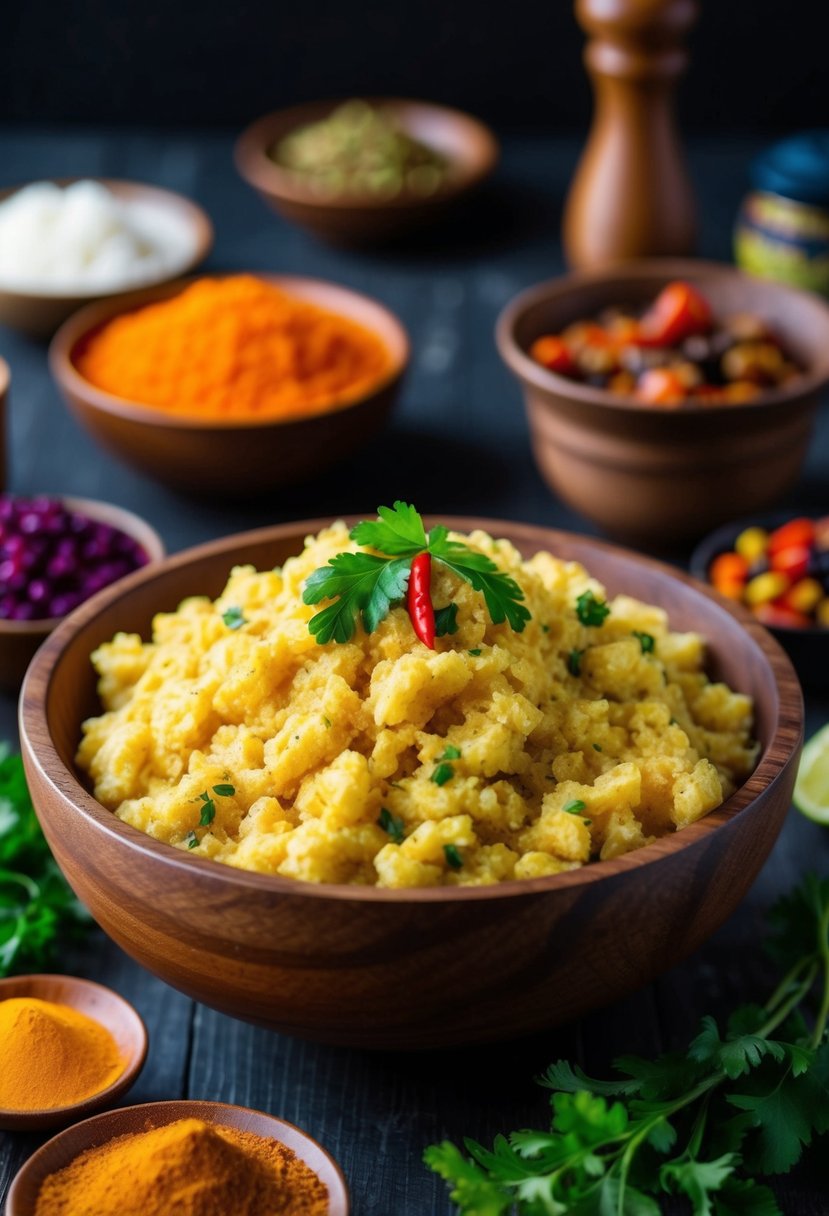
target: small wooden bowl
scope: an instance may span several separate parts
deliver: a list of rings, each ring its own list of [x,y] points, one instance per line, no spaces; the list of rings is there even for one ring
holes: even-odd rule
[[[89,332],[118,314],[180,293],[188,283],[180,282],[134,294],[127,300],[109,300],[81,310],[61,327],[50,346],[50,369],[67,404],[80,423],[104,448],[149,476],[176,489],[216,499],[250,497],[303,481],[348,457],[382,426],[397,396],[409,356],[409,339],[400,321],[380,303],[339,285],[309,278],[260,274],[261,278],[290,294],[355,321],[376,333],[388,345],[392,364],[386,375],[360,397],[344,400],[327,412],[272,419],[242,418],[202,419],[136,403],[98,389],[78,373],[73,361],[74,351]]]
[[[804,687],[815,692],[825,692],[829,687],[829,627],[814,626],[805,629],[765,626],[788,653]],[[702,582],[709,583],[709,569],[716,555],[732,550],[735,541],[742,531],[751,526],[758,525],[770,531],[798,515],[812,516],[810,512],[788,512],[756,516],[724,525],[707,536],[697,545],[690,559],[691,573]]]
[[[236,166],[241,176],[278,213],[326,240],[344,243],[374,243],[388,240],[436,219],[476,187],[494,170],[500,152],[492,130],[471,116],[457,110],[422,101],[386,97],[366,99],[373,105],[390,109],[407,133],[440,153],[452,165],[452,173],[434,194],[425,198],[405,190],[392,199],[382,200],[370,196],[344,195],[324,199],[271,159],[268,154],[289,132],[327,117],[342,101],[332,100],[303,104],[266,115],[249,126],[238,139],[235,150]]]
[[[144,1104],[120,1109],[85,1120],[52,1138],[23,1165],[13,1181],[6,1200],[5,1216],[34,1216],[40,1187],[48,1176],[66,1167],[83,1152],[103,1145],[119,1137],[165,1126],[182,1119],[193,1118],[250,1133],[279,1142],[291,1150],[315,1172],[329,1190],[328,1216],[349,1216],[350,1206],[347,1185],[339,1166],[321,1145],[302,1130],[287,1122],[264,1113],[237,1106],[205,1101],[167,1101]]]
[[[111,989],[84,979],[68,976],[43,974],[0,979],[0,1001],[13,998],[35,998],[67,1006],[95,1020],[105,1027],[113,1037],[125,1062],[124,1070],[109,1087],[82,1101],[63,1107],[25,1111],[0,1109],[0,1128],[7,1130],[32,1130],[62,1126],[86,1117],[110,1105],[128,1091],[139,1075],[146,1057],[148,1044],[146,1028],[141,1018],[133,1006]]]
[[[698,630],[710,642],[709,674],[754,697],[761,754],[755,773],[725,804],[691,826],[626,855],[553,876],[493,885],[392,890],[346,885],[320,885],[244,871],[183,853],[125,824],[91,797],[73,763],[84,719],[100,711],[90,653],[119,629],[149,637],[152,616],[194,594],[219,595],[231,566],[250,563],[267,570],[302,550],[304,538],[329,522],[315,519],[228,537],[175,556],[152,570],[138,572],[79,608],[49,639],[30,668],[21,695],[21,744],[29,786],[46,837],[69,881],[107,933],[144,966],[189,995],[234,1016],[311,1038],[363,1048],[427,1048],[504,1039],[566,1022],[639,987],[698,947],[735,909],[766,859],[789,809],[803,727],[803,700],[791,664],[776,642],[745,612],[672,568],[589,538],[510,522],[448,518],[440,521],[465,532],[479,526],[514,543],[526,557],[543,550],[583,563],[614,594],[625,592],[665,608],[675,631]],[[222,910],[206,919],[205,908]]]
[[[815,295],[744,274],[725,264],[659,259],[568,275],[526,290],[507,306],[497,322],[496,337],[501,357],[522,384],[536,462],[549,487],[570,506],[614,536],[638,544],[675,548],[729,519],[766,508],[782,496],[796,479],[807,451],[822,390],[829,381],[829,306]],[[559,332],[576,320],[594,317],[602,308],[649,303],[665,284],[682,278],[698,286],[718,316],[749,311],[767,319],[806,372],[788,387],[768,391],[753,402],[712,407],[690,404],[674,410],[659,409],[561,376],[541,366],[527,354],[533,340],[544,333]]]
[[[13,694],[17,692],[29,663],[40,645],[59,622],[60,618],[47,618],[38,620],[18,621],[0,619],[0,690]],[[61,496],[61,501],[70,509],[78,512],[98,522],[107,524],[120,530],[138,542],[149,556],[149,565],[159,561],[165,556],[166,550],[161,537],[145,520],[133,513],[115,505],[71,496]]]
[[[0,287],[0,323],[34,337],[49,337],[67,317],[84,305],[100,299],[119,299],[140,286],[145,287],[167,282],[189,272],[204,260],[212,248],[214,238],[213,225],[204,210],[185,196],[161,188],[133,182],[101,178],[93,179],[106,188],[118,199],[156,208],[166,213],[167,222],[173,221],[180,227],[184,242],[180,257],[170,269],[138,285],[134,283],[121,290],[102,292],[98,290],[68,294],[63,291],[37,291]],[[17,192],[21,185],[0,190],[0,202]],[[53,184],[65,187],[80,178],[53,179]]]

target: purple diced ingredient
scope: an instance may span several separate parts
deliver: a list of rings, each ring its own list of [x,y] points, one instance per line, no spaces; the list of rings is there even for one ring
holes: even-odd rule
[[[31,500],[2,494],[0,498],[0,619],[25,620],[64,616],[97,591],[148,562],[148,555],[133,538],[110,525],[66,509],[61,500],[41,496]]]

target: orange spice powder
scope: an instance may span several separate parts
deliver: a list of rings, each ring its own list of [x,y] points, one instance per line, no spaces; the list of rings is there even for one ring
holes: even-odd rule
[[[77,370],[94,386],[125,399],[174,413],[209,418],[271,418],[324,412],[355,398],[381,380],[391,367],[390,353],[380,336],[351,320],[294,297],[254,275],[199,279],[178,295],[118,316],[87,336],[72,357]]]

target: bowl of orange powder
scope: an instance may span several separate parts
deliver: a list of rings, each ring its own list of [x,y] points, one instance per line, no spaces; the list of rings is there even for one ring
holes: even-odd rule
[[[349,456],[382,426],[395,400],[409,356],[408,336],[398,319],[378,302],[333,283],[300,277],[242,274],[181,282],[86,307],[67,320],[54,337],[49,353],[53,375],[70,410],[101,445],[129,464],[173,488],[218,497],[248,497],[302,481]]]

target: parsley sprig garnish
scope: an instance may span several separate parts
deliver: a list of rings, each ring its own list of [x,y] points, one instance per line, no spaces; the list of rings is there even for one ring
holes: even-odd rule
[[[530,618],[521,587],[489,558],[450,536],[447,528],[438,524],[427,533],[420,513],[411,505],[397,500],[392,508],[379,506],[377,520],[360,522],[350,531],[350,539],[377,552],[339,553],[307,578],[303,594],[304,603],[314,605],[326,600],[333,601],[310,619],[308,628],[320,644],[349,641],[353,636],[359,618],[366,632],[371,634],[388,614],[392,606],[403,601],[406,595],[412,559],[425,552],[483,594],[493,624],[507,622],[514,631],[521,632]],[[437,636],[456,632],[456,605],[436,610]]]
[[[814,1138],[829,1131],[829,1034],[829,879],[810,877],[772,911],[774,935],[768,946],[786,976],[764,1004],[739,1007],[724,1026],[707,1016],[688,1049],[649,1060],[629,1055],[616,1062],[617,1080],[596,1081],[565,1060],[553,1064],[539,1082],[552,1092],[549,1130],[520,1131],[496,1138],[491,1150],[472,1139],[465,1140],[466,1155],[450,1141],[428,1147],[424,1161],[452,1186],[451,1196],[464,1216],[660,1216],[660,1197],[683,1195],[695,1216],[781,1216],[771,1188],[756,1182],[752,1176],[787,1173]]]

